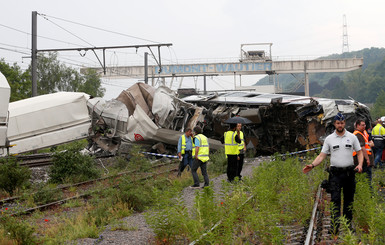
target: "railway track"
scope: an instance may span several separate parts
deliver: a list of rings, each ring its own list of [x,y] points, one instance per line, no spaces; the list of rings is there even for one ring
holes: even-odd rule
[[[308,228],[300,225],[278,226],[283,232],[286,236],[285,245],[308,245],[325,244],[323,245],[332,244],[336,244],[337,242],[329,232],[331,225],[331,219],[330,215],[327,211],[327,207],[326,203],[330,203],[330,194],[327,194],[320,186],[317,191],[311,218],[308,224]],[[198,239],[189,244],[192,245],[199,244],[200,240],[214,230],[220,227],[222,220],[221,220],[205,233]],[[248,202],[253,200],[253,196],[250,196],[239,208],[240,208]]]
[[[127,171],[112,175],[96,179],[91,180],[68,185],[58,187],[54,190],[63,192],[71,188],[76,187],[85,187],[84,193],[73,196],[71,196],[45,204],[29,208],[24,208],[20,211],[12,212],[12,208],[17,201],[21,198],[21,196],[17,196],[4,199],[0,200],[0,208],[4,208],[6,207],[10,209],[10,215],[18,216],[19,215],[26,215],[38,210],[45,210],[51,207],[57,206],[65,203],[71,200],[79,199],[83,198],[87,198],[105,189],[106,187],[102,189],[90,190],[93,184],[101,182],[107,180],[115,179],[116,180],[122,176],[131,174],[134,175],[143,175],[134,181],[142,181],[155,176],[170,173],[178,170],[176,164],[163,163],[152,166],[151,169],[159,169],[166,166],[170,166],[174,168],[153,174],[148,175],[137,170]],[[111,187],[115,188],[119,185],[116,184]],[[36,193],[32,193],[32,195]]]

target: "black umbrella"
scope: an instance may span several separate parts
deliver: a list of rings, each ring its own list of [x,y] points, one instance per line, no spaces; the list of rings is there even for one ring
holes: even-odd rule
[[[252,121],[246,118],[238,116],[234,117],[233,117],[226,120],[225,123],[230,124],[235,124],[240,123],[244,125],[247,124],[249,124],[254,123]]]

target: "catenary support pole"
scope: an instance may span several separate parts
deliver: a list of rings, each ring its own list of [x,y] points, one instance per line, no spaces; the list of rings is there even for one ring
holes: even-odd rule
[[[144,55],[144,78],[145,84],[148,84],[148,52],[145,52]]]
[[[31,60],[32,78],[32,97],[33,97],[37,96],[37,11],[33,11],[32,14],[32,43],[31,48],[32,46],[31,55]]]

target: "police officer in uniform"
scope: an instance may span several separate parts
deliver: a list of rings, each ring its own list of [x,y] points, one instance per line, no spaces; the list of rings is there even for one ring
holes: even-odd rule
[[[238,166],[239,154],[239,144],[241,143],[240,136],[240,132],[237,128],[237,124],[230,124],[229,131],[225,132],[224,135],[225,154],[227,155],[228,164],[227,167],[227,172],[228,182],[232,182],[237,175]]]
[[[352,211],[350,206],[353,204],[356,183],[355,182],[355,172],[362,172],[363,154],[358,140],[356,136],[345,129],[345,118],[340,112],[335,116],[334,121],[335,130],[333,133],[326,137],[321,152],[311,164],[304,167],[302,172],[307,173],[322,162],[329,153],[330,155],[330,162],[329,181],[331,196],[331,200],[334,204],[334,208],[333,210],[337,223],[335,227],[333,227],[333,231],[338,231],[339,224],[338,223],[338,219],[341,215],[341,190],[344,196],[343,213],[350,223],[352,219]],[[358,165],[354,168],[353,151],[357,152]]]
[[[193,149],[192,154],[194,159],[193,162],[192,168],[191,170],[194,183],[191,187],[194,188],[199,188],[200,186],[199,178],[197,173],[197,169],[200,167],[204,180],[204,185],[202,188],[209,186],[209,179],[207,171],[207,163],[209,159],[209,145],[207,137],[202,134],[202,130],[199,126],[195,126],[193,131],[194,131],[195,136],[193,140]]]

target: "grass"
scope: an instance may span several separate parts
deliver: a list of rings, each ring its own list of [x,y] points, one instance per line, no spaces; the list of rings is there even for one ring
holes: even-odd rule
[[[205,189],[201,192],[197,192],[193,211],[189,213],[180,198],[174,198],[174,204],[159,210],[155,210],[147,216],[148,222],[154,230],[159,241],[166,241],[171,244],[176,241],[181,240],[193,241],[200,238],[199,243],[206,244],[222,244],[265,243],[282,243],[285,239],[285,234],[279,226],[298,224],[304,224],[310,219],[314,192],[323,178],[325,177],[321,168],[313,170],[311,174],[305,175],[301,172],[303,165],[297,158],[289,158],[285,161],[279,160],[267,162],[256,168],[251,178],[244,178],[244,181],[233,185],[224,182],[220,200],[216,199],[211,187]],[[216,228],[203,237],[200,236],[211,229],[216,224]],[[252,196],[251,201],[245,202]]]
[[[181,191],[191,184],[191,173],[185,171],[180,179],[173,174],[148,180],[140,185],[132,183],[129,176],[122,177],[117,188],[106,188],[87,202],[87,206],[80,200],[72,201],[64,205],[58,210],[61,215],[55,214],[52,218],[46,217],[46,213],[37,213],[24,222],[25,230],[11,225],[6,228],[0,226],[0,232],[5,236],[0,239],[0,244],[10,244],[17,240],[6,233],[9,227],[27,232],[31,230],[37,230],[34,237],[38,243],[49,244],[67,243],[80,238],[97,238],[106,225],[110,225],[111,230],[135,231],[139,228],[127,224],[122,218],[129,216],[136,210],[143,211],[148,210],[146,218],[156,234],[160,244],[172,244],[200,239],[200,243],[227,244],[281,244],[287,239],[282,227],[286,225],[305,224],[309,219],[314,199],[313,194],[322,180],[326,177],[322,167],[317,167],[306,175],[302,173],[303,161],[297,158],[278,159],[274,161],[262,163],[253,173],[251,177],[245,177],[242,182],[231,184],[223,181],[221,193],[216,195],[211,186],[197,193],[193,209],[189,212],[181,196]],[[376,194],[371,195],[370,188],[363,178],[357,177],[358,182],[354,213],[354,223],[358,229],[356,233],[346,231],[340,238],[348,244],[358,239],[366,244],[384,244],[385,224],[385,207]],[[223,158],[219,155],[212,158],[208,166],[210,177],[223,173]],[[375,171],[373,184],[375,191],[381,184],[383,171]],[[147,171],[147,166],[136,166],[132,158],[123,169],[132,167]],[[148,161],[138,154],[135,159],[140,163]],[[66,214],[65,209],[72,209],[71,215]],[[216,225],[215,229],[201,236]],[[42,196],[50,196],[45,191]],[[250,201],[245,201],[252,197]]]

